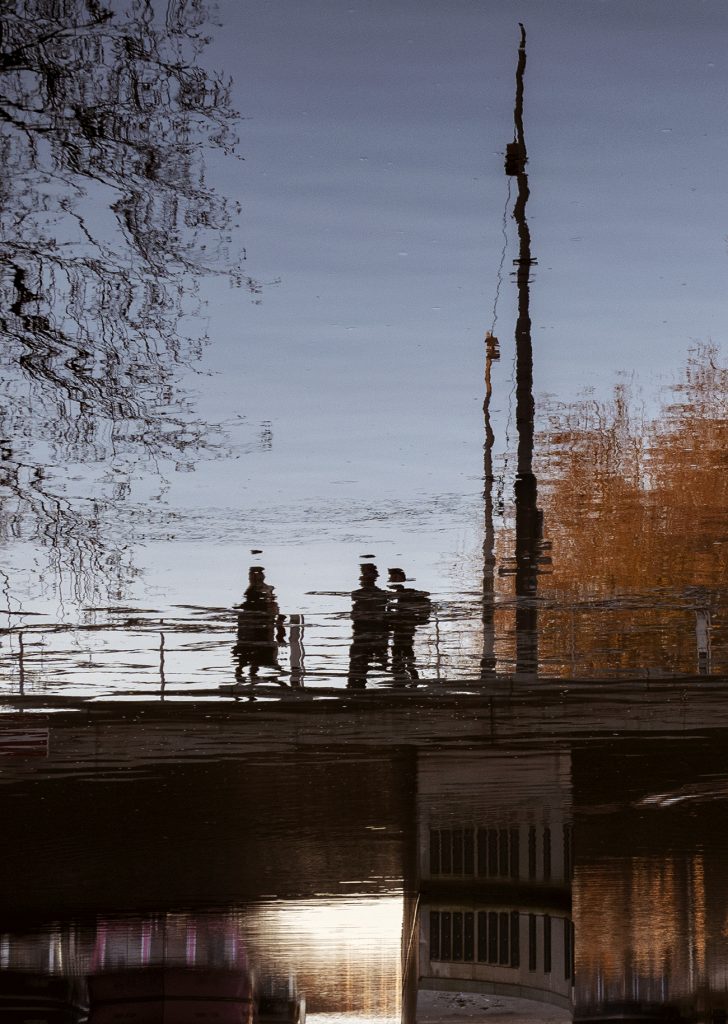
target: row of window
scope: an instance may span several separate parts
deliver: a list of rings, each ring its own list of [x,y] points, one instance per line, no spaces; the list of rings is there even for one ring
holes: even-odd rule
[[[520,879],[520,832],[518,828],[480,828],[430,829],[429,858],[431,875],[472,876]],[[539,859],[537,844],[537,828],[530,825],[528,832],[528,879],[533,880],[539,877],[544,881],[550,881],[552,874],[552,846],[551,829],[547,826],[542,830],[541,855]],[[572,875],[572,834],[570,825],[563,825],[564,874],[567,881]]]
[[[430,911],[430,960],[475,962],[512,967],[520,967],[520,916],[517,912],[497,911]]]
[[[430,874],[435,875],[477,875],[486,877],[519,878],[519,829],[465,828],[461,829],[430,829]]]
[[[429,922],[430,933],[429,940],[430,959],[434,961],[457,962],[471,962],[515,968],[520,968],[520,941],[521,915],[516,911],[439,911],[431,910]],[[528,913],[528,971],[534,972],[541,968],[544,975],[552,972],[552,944],[553,918],[547,914],[542,916],[542,947],[539,959],[537,915]],[[573,980],[574,972],[573,923],[563,918],[564,966],[564,978]]]

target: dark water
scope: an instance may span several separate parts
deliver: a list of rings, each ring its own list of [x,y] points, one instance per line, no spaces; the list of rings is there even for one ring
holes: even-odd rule
[[[509,742],[481,734],[450,742],[438,737],[449,716],[430,713],[431,741],[403,739],[402,721],[379,715],[355,734],[335,716],[310,722],[299,734],[274,716],[216,722],[221,753],[185,751],[190,723],[97,719],[82,725],[72,716],[52,727],[50,755],[5,762],[0,798],[7,834],[3,871],[2,992],[8,1006],[27,1006],[22,1020],[72,1019],[71,1001],[92,1020],[162,1020],[190,1020],[297,1019],[300,1015],[391,1020],[633,1018],[719,1019],[726,1006],[725,929],[726,779],[723,731],[593,736],[589,741]],[[67,1001],[66,1017],[28,1009],[30,997]],[[132,757],[134,741],[151,752],[146,761]]]
[[[4,12],[0,48],[0,548],[0,819],[4,824],[0,901],[0,1019],[21,1022],[376,1021],[725,1020],[728,1012],[726,854],[728,392],[725,359],[725,168],[726,8],[719,2],[629,3],[324,0],[206,4],[205,0],[17,0]]]

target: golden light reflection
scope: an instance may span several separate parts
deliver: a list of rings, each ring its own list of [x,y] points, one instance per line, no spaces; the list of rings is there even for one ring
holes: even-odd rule
[[[401,1001],[401,938],[404,905],[402,895],[392,896],[272,902],[254,907],[244,915],[254,962],[258,952],[267,969],[289,972],[296,980],[298,990],[306,997],[308,1016],[336,1014],[337,1020],[350,1016],[393,1021],[399,1018]]]
[[[699,854],[689,858],[632,858],[612,864],[583,864],[576,870],[573,892],[574,919],[577,923],[576,948],[576,974],[583,991],[608,993],[611,998],[625,998],[638,989],[643,996],[666,998],[668,986],[672,997],[689,994],[705,983],[710,934],[707,921],[703,857]],[[722,961],[723,942],[720,950],[714,949],[715,959]]]
[[[706,971],[706,914],[705,873],[702,855],[696,855],[691,862],[691,897],[693,929],[691,939],[694,952],[694,969],[698,979],[704,979]]]

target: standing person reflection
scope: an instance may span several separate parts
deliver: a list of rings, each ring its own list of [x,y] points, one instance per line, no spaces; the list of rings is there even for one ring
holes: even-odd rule
[[[379,574],[375,564],[361,564],[360,569],[360,589],[352,591],[352,643],[350,649],[350,658],[348,682],[348,688],[364,688],[370,667],[375,664],[386,672],[388,657],[388,594],[376,584]]]
[[[394,686],[417,685],[420,680],[416,665],[414,645],[416,628],[429,622],[431,610],[431,601],[427,592],[403,586],[407,580],[405,572],[399,567],[389,569],[389,588],[391,595],[389,602],[389,622],[392,635],[392,673]]]
[[[265,581],[265,573],[263,567],[251,567],[249,571],[249,585],[245,592],[243,603],[239,606],[237,626],[237,642],[232,650],[236,661],[235,676],[237,682],[243,682],[244,668],[249,667],[249,681],[255,683],[260,668],[270,668],[279,673],[278,648],[285,640],[283,621],[273,587]]]

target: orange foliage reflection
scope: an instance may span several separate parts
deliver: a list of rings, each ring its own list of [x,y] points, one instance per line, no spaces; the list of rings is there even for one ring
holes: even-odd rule
[[[541,435],[540,498],[547,538],[552,542],[552,568],[538,580],[543,603],[539,626],[542,672],[579,676],[724,671],[728,665],[725,616],[728,593],[728,530],[725,523],[728,504],[728,369],[719,364],[717,348],[705,345],[690,352],[683,380],[671,390],[656,419],[640,416],[627,386],[619,384],[610,403],[583,401],[551,413],[549,430]]]

